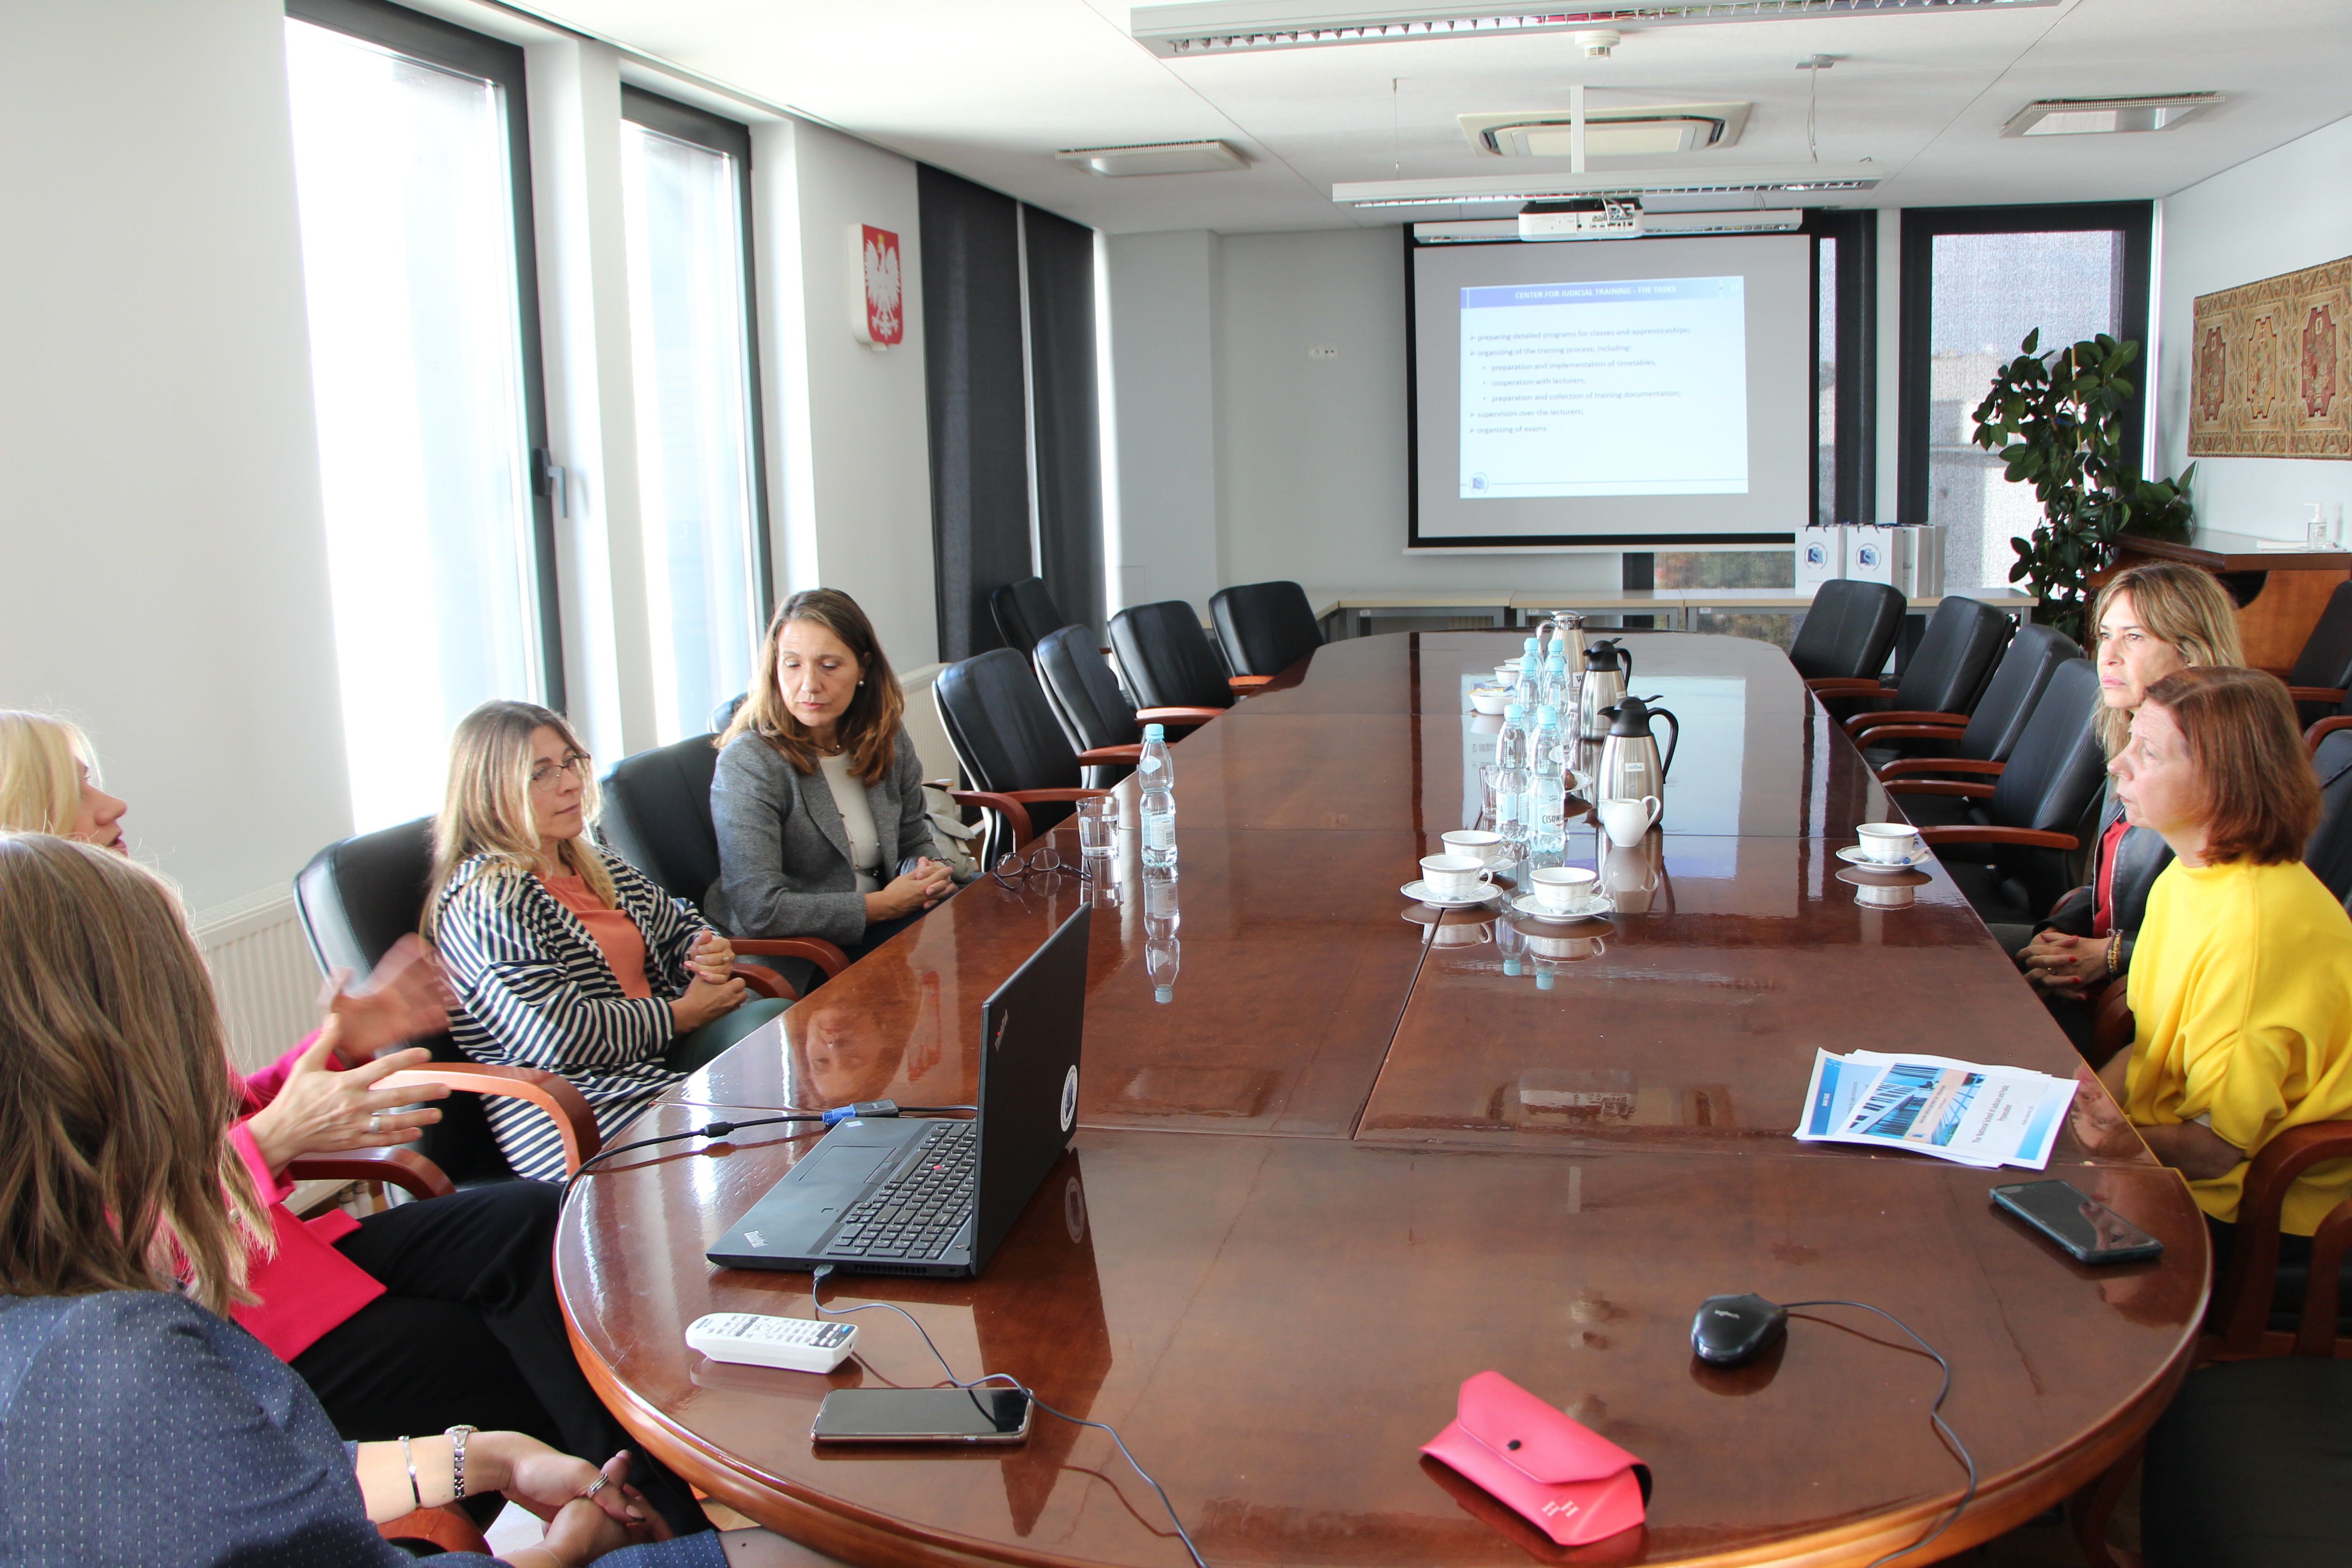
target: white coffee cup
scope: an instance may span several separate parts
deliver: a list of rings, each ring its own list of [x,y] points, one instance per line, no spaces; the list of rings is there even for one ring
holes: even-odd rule
[[[1441,898],[1451,900],[1466,899],[1477,896],[1483,887],[1491,883],[1495,872],[1480,859],[1467,855],[1443,854],[1423,858],[1420,861],[1424,886]]]
[[[1916,829],[1908,825],[1887,823],[1864,823],[1855,828],[1864,858],[1876,864],[1906,865],[1914,858],[1919,848],[1919,842]]]
[[[1463,828],[1442,834],[1444,854],[1473,858],[1491,868],[1500,866],[1504,853],[1502,837],[1496,832]]]
[[[1630,847],[1640,842],[1658,819],[1662,810],[1662,802],[1655,796],[1644,796],[1638,799],[1617,797],[1601,801],[1595,810],[1612,843],[1621,847]]]
[[[1856,902],[1864,907],[1887,909],[1910,907],[1915,902],[1915,888],[1908,884],[1880,885],[1873,883],[1857,883],[1855,889]]]
[[[1543,867],[1532,872],[1533,896],[1538,908],[1549,913],[1562,913],[1587,905],[1598,890],[1598,879],[1593,871],[1580,867]]]
[[[1529,950],[1538,956],[1560,962],[1575,962],[1605,955],[1607,951],[1604,940],[1597,935],[1571,936],[1536,935],[1529,938]]]

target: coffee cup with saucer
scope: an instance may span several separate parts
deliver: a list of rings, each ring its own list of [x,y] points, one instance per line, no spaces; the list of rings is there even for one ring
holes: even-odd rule
[[[1531,873],[1532,891],[1513,902],[1515,910],[1540,921],[1565,921],[1588,918],[1605,912],[1609,905],[1595,872],[1577,866],[1543,867]]]
[[[1483,902],[1495,896],[1494,871],[1479,858],[1451,853],[1423,857],[1420,862],[1422,878],[1400,889],[1407,895],[1435,905],[1465,905]]]
[[[1857,845],[1839,848],[1840,858],[1864,868],[1906,869],[1927,858],[1929,854],[1920,840],[1916,828],[1907,824],[1874,822],[1857,825]]]

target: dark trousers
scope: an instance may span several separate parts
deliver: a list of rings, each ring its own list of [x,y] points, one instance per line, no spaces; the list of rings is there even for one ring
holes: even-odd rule
[[[754,995],[747,998],[735,1010],[676,1038],[662,1058],[662,1065],[672,1071],[690,1074],[708,1065],[728,1048],[784,1012],[792,1005],[784,1001]]]
[[[439,1433],[455,1424],[520,1431],[599,1466],[625,1447],[635,1455],[630,1479],[679,1534],[709,1528],[686,1486],[627,1435],[590,1388],[567,1340],[552,1276],[553,1244],[563,1189],[557,1184],[519,1180],[400,1206],[365,1218],[337,1249],[385,1287],[387,1291],[291,1361],[346,1440],[369,1441]]]

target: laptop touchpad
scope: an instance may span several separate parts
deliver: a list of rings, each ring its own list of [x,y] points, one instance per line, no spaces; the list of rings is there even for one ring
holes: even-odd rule
[[[904,1151],[897,1144],[868,1145],[834,1142],[823,1148],[792,1173],[795,1181],[853,1187],[864,1184],[877,1168]]]

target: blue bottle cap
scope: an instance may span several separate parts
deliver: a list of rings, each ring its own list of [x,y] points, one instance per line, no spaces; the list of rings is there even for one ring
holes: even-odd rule
[[[1554,704],[1544,704],[1538,710],[1538,727],[1548,725],[1557,727],[1559,722],[1559,710]]]
[[[1164,725],[1156,722],[1146,724],[1143,732],[1143,737],[1146,742],[1165,741]]]
[[[1173,985],[1160,985],[1155,987],[1154,994],[1156,1002],[1163,1004],[1172,1002]]]
[[[1538,967],[1536,976],[1536,983],[1538,990],[1547,992],[1553,989],[1556,977],[1554,972]]]
[[[1524,720],[1524,710],[1520,703],[1514,701],[1507,704],[1505,714],[1505,721],[1507,726],[1522,724]]]
[[[1503,969],[1506,975],[1516,976],[1521,973],[1521,960],[1515,955],[1504,959]]]

